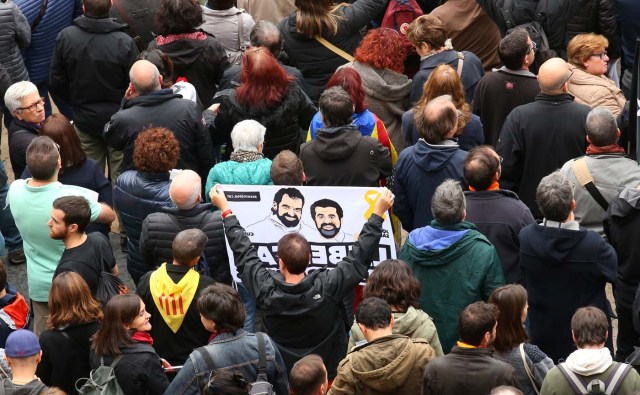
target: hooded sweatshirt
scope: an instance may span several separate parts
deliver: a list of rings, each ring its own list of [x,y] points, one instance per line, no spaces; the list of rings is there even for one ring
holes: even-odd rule
[[[604,223],[604,229],[609,241],[616,251],[618,259],[618,269],[614,291],[616,304],[628,309],[632,308],[637,288],[640,283],[640,267],[637,263],[640,259],[640,246],[638,242],[640,238],[640,189],[625,187],[616,198],[611,201]]]
[[[328,395],[347,394],[351,395],[400,394],[419,394],[421,389],[423,371],[428,362],[436,357],[434,350],[422,339],[412,340],[405,336],[395,334],[376,339],[369,343],[355,348],[339,365],[338,374],[333,383]]]
[[[361,135],[354,125],[350,125],[318,129],[315,139],[302,145],[300,149],[300,156],[307,179],[307,185],[314,186],[348,186],[377,187],[380,179],[391,175],[392,167],[389,150],[383,146],[379,141],[371,137]]]
[[[476,226],[468,222],[462,222],[452,225],[443,225],[435,220],[429,226],[412,231],[398,257],[410,265],[422,286],[422,294],[420,298],[420,305],[433,318],[444,352],[448,353],[455,344],[458,337],[458,317],[463,308],[476,301],[487,300],[494,289],[504,284],[504,278],[501,265],[496,250],[486,237],[476,230]]]
[[[12,383],[11,379],[8,378],[3,380],[2,384],[4,387],[2,393],[14,395],[38,395],[47,388],[39,379],[35,379],[23,385],[17,385]]]
[[[560,224],[556,222],[545,220],[542,225],[533,224],[523,228],[519,235],[520,243],[520,264],[523,272],[528,295],[531,341],[556,362],[561,358],[565,358],[575,349],[571,336],[571,318],[577,308],[591,305],[599,308],[610,316],[614,315],[605,294],[605,286],[607,282],[614,283],[617,270],[617,262],[615,250],[595,232],[578,227],[575,220]]]
[[[437,357],[444,355],[442,349],[438,335],[432,318],[422,310],[410,306],[405,313],[398,312],[393,314],[394,318],[394,322],[393,333],[407,336],[413,339],[425,339],[434,350]],[[351,329],[348,350],[350,350],[357,345],[359,346],[367,342],[358,324],[355,321]]]
[[[365,92],[365,100],[370,110],[382,120],[391,138],[393,145],[397,147],[401,150],[404,146],[404,140],[401,132],[402,120],[402,116],[411,106],[409,96],[411,89],[411,79],[404,75],[388,69],[377,69],[367,64],[355,61],[340,68],[348,67],[355,69],[361,77],[363,88]]]

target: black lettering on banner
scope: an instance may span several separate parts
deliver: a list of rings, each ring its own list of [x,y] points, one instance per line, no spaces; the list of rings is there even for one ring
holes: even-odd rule
[[[353,243],[316,243],[310,242],[311,247],[312,257],[309,269],[331,268],[335,268],[339,262],[345,259],[349,251],[352,249]],[[277,243],[252,243],[257,252],[259,258],[269,269],[278,269],[277,250]],[[391,245],[380,244],[373,258],[374,265],[387,259],[391,259]]]
[[[228,201],[232,202],[260,202],[261,200],[260,191],[244,191],[240,192],[236,191],[223,191]]]

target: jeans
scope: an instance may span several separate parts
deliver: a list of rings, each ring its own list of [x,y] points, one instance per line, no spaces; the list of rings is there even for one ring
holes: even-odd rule
[[[245,307],[246,312],[246,316],[244,324],[244,330],[250,333],[254,333],[254,318],[256,310],[256,302],[253,296],[249,292],[242,284],[238,282],[237,285],[238,292]]]
[[[17,228],[9,206],[7,206],[6,200],[9,188],[9,184],[6,184],[0,188],[0,230],[4,237],[4,241],[3,245],[11,252],[18,250],[22,248],[22,238]],[[0,171],[7,172],[3,162],[0,160]]]

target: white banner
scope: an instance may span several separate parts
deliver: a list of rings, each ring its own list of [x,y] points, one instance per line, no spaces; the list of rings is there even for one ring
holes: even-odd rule
[[[300,232],[311,244],[312,257],[309,270],[325,267],[333,268],[339,262],[345,258],[373,210],[374,205],[380,194],[379,188],[348,187],[302,187],[223,185],[222,188],[229,202],[229,206],[237,217],[256,249],[260,258],[268,268],[277,269],[277,244],[281,237],[288,233]],[[397,255],[388,213],[384,218],[382,235],[378,249],[374,257],[374,266],[387,259],[395,259]],[[232,275],[237,280],[235,265],[231,264]],[[233,262],[233,254],[227,244],[230,262]]]

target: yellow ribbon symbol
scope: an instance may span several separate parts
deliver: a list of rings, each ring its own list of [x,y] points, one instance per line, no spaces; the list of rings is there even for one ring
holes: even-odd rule
[[[376,190],[368,190],[366,193],[365,191],[364,200],[370,205],[364,214],[365,220],[368,220],[369,218],[373,213],[375,206],[375,204],[380,197],[381,193]],[[386,216],[383,215],[382,219],[386,220]]]

